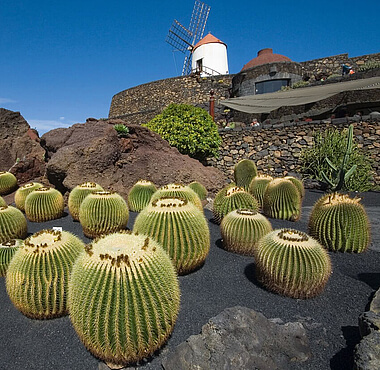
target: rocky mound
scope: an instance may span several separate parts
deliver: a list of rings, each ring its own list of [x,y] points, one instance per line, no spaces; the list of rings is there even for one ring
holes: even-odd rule
[[[125,197],[130,189],[139,179],[147,179],[159,186],[170,183],[179,182],[186,184],[195,180],[200,182],[211,192],[215,192],[223,186],[227,180],[224,174],[215,168],[203,166],[200,162],[180,153],[177,149],[172,147],[158,135],[146,128],[138,125],[131,125],[121,120],[101,120],[89,119],[83,124],[76,124],[68,128],[55,129],[43,135],[41,139],[41,144],[46,150],[48,162],[46,166],[46,172],[48,180],[63,193],[84,181],[95,181],[105,188],[116,191]],[[113,126],[117,123],[124,123],[129,129],[129,134],[127,138],[119,138]]]
[[[0,171],[7,171],[12,167],[11,171],[17,177],[19,184],[21,184],[43,175],[45,171],[45,161],[44,159],[45,153],[44,149],[40,146],[38,134],[33,130],[19,112],[14,112],[0,107],[0,138],[1,142],[0,151]],[[19,162],[15,164],[18,158]]]

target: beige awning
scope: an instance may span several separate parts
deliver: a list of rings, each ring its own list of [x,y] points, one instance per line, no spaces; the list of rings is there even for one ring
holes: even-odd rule
[[[380,88],[380,77],[372,77],[365,79],[360,79],[342,82],[332,83],[320,86],[315,86],[295,89],[287,91],[280,91],[272,93],[253,95],[223,100],[220,101],[221,104],[235,110],[247,113],[269,113],[274,110],[284,106],[296,106],[311,103],[325,99],[342,92],[363,89],[369,89]]]

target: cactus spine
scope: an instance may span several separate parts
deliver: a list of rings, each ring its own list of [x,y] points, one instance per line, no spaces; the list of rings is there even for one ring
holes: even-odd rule
[[[15,204],[18,209],[22,211],[25,211],[25,202],[27,195],[28,195],[34,190],[43,186],[43,185],[37,182],[33,182],[25,184],[18,189],[17,190],[15,194]]]
[[[152,196],[151,201],[152,202],[162,197],[179,197],[183,199],[187,200],[193,203],[197,208],[203,212],[203,206],[201,201],[199,197],[196,192],[192,190],[189,186],[185,186],[181,184],[169,184],[159,188]]]
[[[193,181],[188,185],[199,197],[201,201],[205,200],[207,196],[208,192],[204,185],[196,181]]]
[[[223,219],[220,226],[223,244],[224,249],[236,253],[244,255],[253,255],[253,250],[261,237],[272,231],[272,227],[267,218],[256,211],[245,209],[238,209],[240,210],[235,210],[227,214]]]
[[[293,221],[297,221],[300,217],[301,213],[301,197],[297,188],[290,180],[286,180],[282,178],[278,178],[271,181],[267,186],[264,193],[263,202],[263,212],[268,217]]]
[[[103,236],[86,247],[86,252],[81,255],[75,263],[71,277],[69,291],[70,319],[79,337],[89,351],[97,357],[109,364],[122,366],[139,361],[149,356],[162,346],[172,332],[179,310],[180,296],[179,285],[175,270],[169,257],[160,245],[152,239],[144,235],[136,235],[127,231]]]
[[[255,197],[258,201],[260,209],[264,208],[263,207],[263,198],[265,190],[267,186],[273,179],[273,177],[268,175],[259,175],[255,177],[254,177],[251,182],[249,186],[248,192]]]
[[[119,231],[125,229],[127,225],[129,217],[129,212],[128,207],[125,201],[118,193],[106,191],[96,191],[98,192],[91,193],[84,199],[80,207],[79,220],[82,226],[85,235],[90,238],[94,238],[103,234],[107,234]]]
[[[26,238],[27,234],[27,222],[22,212],[16,208],[12,206],[4,206],[0,208],[0,243],[4,242],[11,239],[22,239]]]
[[[151,199],[152,195],[156,192],[157,188],[151,181],[143,180],[139,180],[129,191],[127,200],[129,209],[134,212],[139,212],[148,205]]]
[[[68,308],[67,303],[68,281],[75,260],[80,253],[84,251],[84,243],[78,238],[67,231],[42,230],[27,238],[14,255],[9,265],[6,276],[6,286],[8,294],[13,304],[25,315],[31,318],[41,319],[45,319],[57,317],[67,314]]]
[[[252,195],[247,192],[241,187],[234,186],[232,187],[227,187],[221,190],[219,195],[218,193],[214,200],[213,209],[214,221],[219,224],[220,224],[224,216],[230,212],[237,209],[250,209],[254,211],[258,211],[259,209],[258,201]]]
[[[5,242],[1,243],[0,244],[0,277],[5,276],[6,274],[7,269],[12,258],[19,247],[23,242],[21,239],[11,239]]]
[[[79,214],[80,206],[84,199],[87,195],[96,191],[101,191],[104,189],[100,185],[93,182],[85,182],[73,188],[69,195],[68,202],[68,208],[73,220],[79,221]]]
[[[12,193],[17,187],[17,179],[12,173],[5,171],[0,171],[0,195],[6,195]]]
[[[64,210],[64,199],[61,193],[57,189],[45,187],[41,187],[36,189],[27,195],[25,202],[25,214],[28,219],[33,222],[43,222],[59,218],[63,216]]]
[[[234,166],[234,176],[235,182],[237,187],[243,187],[247,192],[249,188],[249,186],[253,178],[257,176],[257,168],[255,164],[252,160],[246,159],[244,159],[240,161]]]
[[[259,241],[257,246],[254,251],[257,278],[264,286],[270,290],[280,294],[295,298],[310,298],[320,294],[323,290],[331,274],[331,263],[329,255],[326,251],[315,239],[300,231],[292,229],[279,229],[271,232],[266,235]]]
[[[323,246],[332,251],[360,253],[364,251],[368,248],[370,241],[370,225],[368,217],[364,208],[360,203],[360,198],[351,198],[347,195],[336,193],[327,194],[320,198],[315,204],[309,218],[309,231],[310,235],[317,239]]]
[[[150,203],[138,216],[135,221],[133,231],[142,234],[150,236],[155,240],[162,245],[172,260],[177,270],[178,274],[185,274],[191,272],[204,263],[210,248],[210,235],[207,221],[203,213],[194,205],[189,201],[179,198],[161,198]]]

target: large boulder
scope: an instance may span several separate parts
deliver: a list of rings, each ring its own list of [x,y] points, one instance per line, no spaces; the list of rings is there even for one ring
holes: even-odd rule
[[[49,160],[47,166],[47,175],[50,182],[57,188],[63,192],[72,188],[85,181],[95,181],[105,188],[116,191],[125,197],[132,186],[140,179],[150,180],[159,186],[175,182],[188,183],[195,180],[200,182],[211,192],[215,192],[223,186],[227,180],[224,174],[215,168],[203,166],[200,162],[185,155],[180,154],[177,149],[172,147],[157,134],[144,127],[137,125],[132,125],[120,120],[101,120],[89,119],[83,124],[76,124],[68,128],[62,128],[50,131],[42,136],[41,143],[46,150]],[[129,135],[125,138],[119,138],[116,131],[112,126],[117,123],[124,123],[129,129]]]
[[[264,315],[249,308],[239,306],[226,309],[203,326],[201,334],[192,336],[178,346],[163,360],[162,364],[165,370],[188,370],[197,369],[208,370],[231,369],[248,370],[252,369],[269,370],[284,370],[294,368],[294,364],[308,360],[311,355],[308,339],[303,325],[297,322],[284,324],[277,324],[267,319]]]
[[[11,167],[11,171],[17,177],[19,184],[27,182],[31,180],[36,179],[43,175],[45,171],[45,150],[40,146],[38,134],[33,130],[19,112],[14,112],[0,107],[0,138],[1,142],[0,151],[0,171],[8,171]]]

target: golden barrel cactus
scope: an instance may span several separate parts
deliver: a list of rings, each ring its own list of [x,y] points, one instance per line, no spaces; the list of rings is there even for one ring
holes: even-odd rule
[[[10,239],[22,239],[26,238],[27,234],[27,222],[24,215],[20,210],[15,207],[11,206],[0,206],[0,243],[6,241]]]
[[[145,180],[140,180],[133,185],[129,192],[127,200],[129,209],[133,212],[139,212],[148,205],[150,201],[152,196],[157,190],[157,189],[153,182]]]
[[[5,276],[9,264],[15,253],[23,242],[23,240],[19,239],[11,239],[5,242],[1,243],[0,244],[0,277]]]
[[[6,195],[11,193],[15,190],[17,189],[17,179],[12,173],[5,171],[0,171],[0,195]]]
[[[25,202],[27,195],[28,195],[34,190],[38,188],[43,187],[43,185],[37,182],[33,182],[25,184],[18,188],[15,194],[15,204],[18,209],[22,211],[25,211]]]

